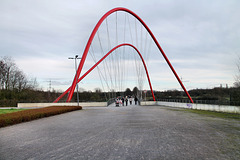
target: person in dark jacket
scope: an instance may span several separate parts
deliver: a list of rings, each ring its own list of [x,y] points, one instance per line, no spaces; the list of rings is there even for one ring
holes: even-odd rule
[[[126,103],[126,107],[128,104],[128,99],[127,95],[125,99]]]
[[[124,102],[125,100],[123,96],[121,100],[122,100],[122,104],[124,107]]]
[[[138,99],[137,97],[134,98],[135,104],[136,105],[137,105]]]

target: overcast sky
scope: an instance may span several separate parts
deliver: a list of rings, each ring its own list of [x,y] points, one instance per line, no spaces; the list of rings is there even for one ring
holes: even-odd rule
[[[19,68],[30,77],[36,77],[40,85],[43,89],[47,90],[49,86],[49,80],[52,80],[52,88],[65,90],[69,87],[74,76],[74,61],[67,58],[76,54],[81,56],[90,35],[95,25],[102,15],[111,9],[117,7],[124,7],[130,9],[142,18],[150,28],[157,39],[179,75],[181,76],[187,89],[200,88],[211,88],[223,85],[233,86],[234,81],[234,77],[237,71],[236,63],[240,52],[240,1],[236,0],[153,0],[147,1],[143,0],[50,0],[0,0],[0,56],[11,56],[15,61]],[[151,78],[153,82],[153,88],[157,90],[179,89],[180,87],[170,71],[163,68],[167,66],[161,56],[158,61],[150,58],[149,70]],[[97,88],[90,82],[91,76],[90,80],[80,83],[81,87],[87,90]],[[154,63],[159,64],[156,68]]]

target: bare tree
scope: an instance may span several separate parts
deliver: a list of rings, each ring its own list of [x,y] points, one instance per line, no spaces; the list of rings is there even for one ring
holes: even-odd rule
[[[19,91],[20,91],[27,88],[31,89],[35,89],[36,86],[37,88],[37,83],[36,79],[32,82],[34,83],[30,83],[27,78],[23,71],[20,70],[14,62],[12,58],[10,57],[4,56],[0,61],[0,89],[11,90],[16,89]]]
[[[237,73],[235,77],[234,87],[235,86],[236,87],[240,87],[240,56],[238,57],[237,68]]]
[[[12,89],[16,88],[18,81],[18,77],[22,74],[20,70],[19,72],[17,68],[13,68],[15,69],[11,72],[13,72],[10,76],[11,89]]]
[[[17,87],[18,91],[20,91],[27,88],[27,84],[28,82],[26,77],[22,71],[18,71],[17,73],[19,74],[16,75],[17,77],[16,76],[17,80],[17,84],[16,89]]]
[[[101,93],[103,91],[99,88],[95,88],[94,91],[97,93]]]
[[[0,89],[3,89],[4,88],[4,84],[5,72],[5,64],[3,60],[0,60]]]
[[[15,64],[12,59],[13,58],[9,57],[6,56],[2,58],[1,63],[1,71],[0,69],[1,77],[0,75],[1,87],[3,89],[8,89],[6,90],[10,89],[10,81],[11,73],[13,73],[13,71],[12,71],[15,65]]]
[[[38,89],[39,85],[36,78],[31,78],[29,82],[28,80],[27,88],[33,90],[34,90]]]
[[[132,92],[130,88],[126,88],[125,93],[124,91],[125,96],[131,96],[132,94]]]
[[[132,93],[133,91],[133,95],[136,96],[134,97],[139,96],[139,89],[136,87],[134,87]]]

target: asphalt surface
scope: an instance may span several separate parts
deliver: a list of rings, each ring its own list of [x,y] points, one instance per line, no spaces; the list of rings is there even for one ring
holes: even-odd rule
[[[41,159],[45,160],[50,159],[92,159],[97,160],[128,159],[132,160],[149,159],[225,159],[240,159],[240,126],[239,121],[228,119],[215,118],[203,116],[176,109],[170,109],[165,107],[155,106],[126,106],[124,107],[95,107],[93,108],[89,107],[82,110],[37,120],[3,128],[0,128],[0,160],[6,160]]]

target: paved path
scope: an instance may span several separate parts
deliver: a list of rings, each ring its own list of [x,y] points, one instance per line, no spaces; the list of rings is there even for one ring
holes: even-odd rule
[[[20,124],[4,128],[0,128],[0,159],[17,159],[15,160],[28,159],[95,159],[103,160],[110,159],[131,159],[135,160],[146,159],[223,159],[240,159],[240,126],[239,121],[207,117],[183,111],[179,111],[179,109],[169,109],[165,107],[155,106],[127,106],[123,107],[112,107],[86,108],[82,110]]]

